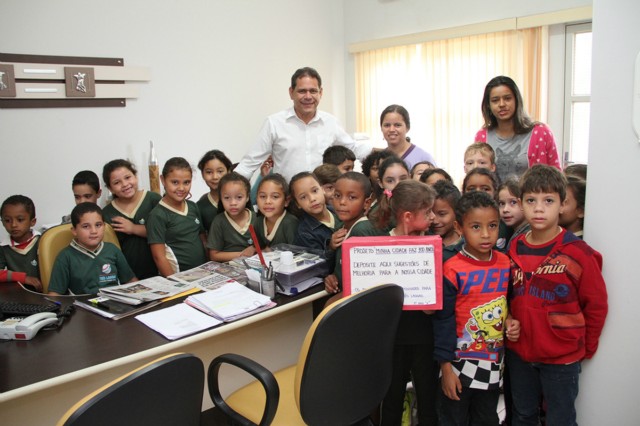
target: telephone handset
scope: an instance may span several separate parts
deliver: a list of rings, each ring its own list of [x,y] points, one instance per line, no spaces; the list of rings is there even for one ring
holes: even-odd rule
[[[37,333],[41,329],[46,326],[57,322],[58,318],[55,313],[47,312],[41,312],[25,318],[10,318],[1,323],[0,324],[0,339],[11,340],[31,340]]]

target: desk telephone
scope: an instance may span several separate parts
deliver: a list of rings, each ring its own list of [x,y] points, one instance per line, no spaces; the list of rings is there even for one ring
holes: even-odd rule
[[[34,314],[24,318],[10,318],[0,323],[0,339],[11,340],[30,340],[36,335],[39,330],[48,325],[56,323],[58,321],[58,317],[55,313],[49,312],[44,312],[40,313]]]

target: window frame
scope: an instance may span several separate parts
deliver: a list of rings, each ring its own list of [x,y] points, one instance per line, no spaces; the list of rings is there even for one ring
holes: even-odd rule
[[[572,157],[573,143],[573,136],[572,132],[573,128],[573,108],[574,103],[591,103],[591,92],[587,95],[582,94],[578,95],[573,94],[574,72],[575,63],[574,59],[575,45],[575,35],[582,33],[592,32],[592,21],[587,22],[569,23],[565,25],[565,61],[564,84],[564,107],[562,153],[562,157],[563,167],[576,162]]]

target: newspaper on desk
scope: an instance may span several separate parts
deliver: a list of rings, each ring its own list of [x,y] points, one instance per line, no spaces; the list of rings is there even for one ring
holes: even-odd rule
[[[247,277],[243,270],[234,266],[213,261],[211,261],[197,267],[171,275],[167,278],[180,282],[194,285],[204,290],[209,290],[215,288],[223,283],[232,282],[237,282],[243,284],[247,282]]]
[[[106,287],[99,290],[99,295],[114,299],[125,303],[136,304],[135,301],[139,303],[167,298],[182,293],[195,287],[193,284],[173,281],[160,276],[156,276],[124,285]]]

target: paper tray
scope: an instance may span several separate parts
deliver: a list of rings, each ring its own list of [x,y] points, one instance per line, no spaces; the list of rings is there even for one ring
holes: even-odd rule
[[[293,287],[297,284],[314,277],[324,277],[330,273],[328,262],[321,257],[322,253],[318,251],[296,246],[284,244],[277,244],[272,247],[274,250],[285,251],[292,251],[295,255],[301,253],[306,253],[318,255],[320,258],[315,260],[312,264],[310,261],[306,268],[304,263],[299,263],[296,267],[296,271],[288,272],[280,271],[276,268],[275,273],[276,280],[284,289]]]

